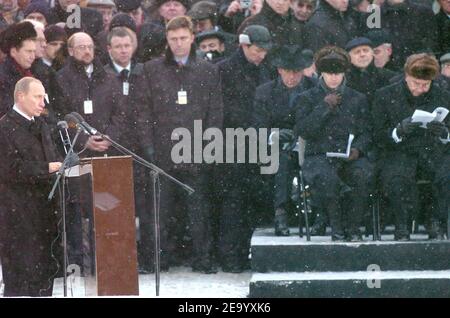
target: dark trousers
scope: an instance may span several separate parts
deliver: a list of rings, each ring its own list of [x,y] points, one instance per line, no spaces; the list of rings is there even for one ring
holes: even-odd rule
[[[162,252],[161,257],[161,261],[162,267],[166,266],[177,265],[179,260],[191,256],[191,265],[201,269],[210,267],[213,255],[213,239],[212,226],[213,220],[209,198],[207,193],[208,177],[205,173],[194,173],[187,171],[171,171],[170,174],[176,178],[192,187],[196,191],[190,195],[183,188],[164,177],[160,177],[161,184],[160,191],[160,231],[161,235],[160,239]],[[192,253],[186,243],[187,236],[191,241],[192,247]]]
[[[222,207],[219,219],[219,234],[218,245],[219,257],[223,270],[241,270],[248,266],[248,259],[252,229],[252,217],[255,213],[253,206],[251,203],[253,191],[251,180],[252,175],[247,164],[237,165],[232,165],[224,165],[221,170],[223,174],[222,185],[220,195],[222,203]]]
[[[281,151],[279,157],[279,168],[277,172],[274,177],[274,205],[275,209],[280,208],[286,208],[287,204],[290,202],[290,198],[292,190],[292,184],[294,177],[298,176],[299,167],[298,160],[298,156],[296,152],[291,152]]]
[[[366,158],[361,158],[354,161],[348,161],[344,159],[335,159],[328,158],[323,154],[319,155],[307,156],[304,163],[304,175],[306,182],[311,186],[311,195],[315,206],[319,207],[320,210],[328,213],[333,234],[359,234],[359,227],[362,223],[362,218],[365,212],[368,208],[368,200],[373,181],[372,172],[372,166]]]
[[[388,156],[380,160],[380,178],[384,195],[388,199],[388,204],[394,213],[394,219],[397,236],[405,235],[409,234],[410,230],[408,226],[410,217],[418,210],[418,194],[417,183],[418,179],[424,179],[431,181],[433,201],[432,220],[439,221],[444,227],[447,219],[450,207],[450,155],[438,155],[430,153],[424,151],[415,155],[400,153]]]

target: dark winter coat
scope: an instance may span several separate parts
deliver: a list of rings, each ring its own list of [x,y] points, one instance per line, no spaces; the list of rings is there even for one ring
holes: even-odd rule
[[[273,69],[271,69],[266,61],[257,66],[248,62],[243,51],[240,47],[231,57],[218,63],[219,70],[221,75],[222,83],[222,88],[224,107],[224,127],[229,128],[236,128],[240,127],[245,129],[251,125],[251,119],[253,115],[253,105],[256,89],[259,86],[273,79]]]
[[[293,10],[289,9],[288,15],[284,17],[278,14],[266,3],[264,3],[261,12],[244,20],[244,21],[239,28],[237,33],[241,34],[246,27],[250,25],[260,25],[266,27],[271,33],[273,42],[278,45],[298,45],[304,48],[306,39],[306,29],[305,25],[298,21],[295,17]]]
[[[18,69],[17,65],[11,57],[7,56],[4,62],[0,66],[0,118],[13,106],[14,102],[14,91],[17,81],[21,79],[25,75]]]
[[[393,63],[398,69],[402,68],[408,56],[412,54],[427,51],[435,51],[437,42],[436,39],[437,29],[436,22],[433,17],[433,13],[429,8],[419,5],[411,3],[407,0],[401,5],[391,6],[386,2],[381,8],[381,27],[390,33],[392,39],[393,53]]]
[[[144,66],[142,63],[138,63],[132,62],[131,67],[131,71],[128,78],[127,82],[129,83],[129,91],[127,97],[125,94],[123,97],[125,107],[128,111],[125,124],[123,128],[121,139],[123,143],[123,145],[129,148],[133,151],[138,151],[137,125],[136,123],[138,115],[138,107],[135,103],[135,99],[132,97],[138,94],[137,90],[139,87],[139,83],[144,80]],[[117,71],[112,62],[104,66],[105,72],[116,77],[120,81],[120,85],[123,86],[123,83],[119,73]]]
[[[94,69],[90,80],[88,77],[83,66],[75,61],[73,58],[69,58],[66,65],[56,74],[57,88],[55,111],[59,119],[63,119],[65,115],[74,112],[78,113],[93,127],[117,141],[121,142],[121,135],[126,117],[129,116],[122,93],[122,85],[115,76],[106,72],[101,64],[96,60],[94,60]],[[84,101],[90,99],[93,103],[93,114],[84,114]],[[80,147],[84,145],[88,138],[84,135],[79,138],[77,143]],[[103,153],[93,153],[88,151],[83,154],[87,156],[98,155],[103,155]]]
[[[321,2],[318,8],[307,23],[308,31],[308,40],[307,38],[308,47],[314,51],[316,51],[327,45],[335,45],[344,48],[347,42],[360,34],[361,30],[358,30],[358,23],[360,22],[355,19],[355,13],[350,8],[345,12],[339,12],[324,1]]]
[[[328,93],[320,84],[299,96],[297,106],[296,121],[298,134],[306,141],[305,156],[309,155],[326,154],[326,152],[345,152],[347,147],[349,134],[353,134],[355,137],[352,144],[352,148],[358,149],[362,155],[366,152],[371,141],[370,114],[366,97],[362,94],[348,87],[345,87],[342,96],[342,101],[335,111],[330,111],[330,106],[323,100]]]
[[[262,128],[279,128],[294,129],[295,123],[295,116],[297,101],[300,94],[314,87],[318,82],[314,79],[304,76],[299,85],[292,89],[288,89],[282,82],[281,78],[269,82],[262,85],[257,88],[255,96],[253,122],[255,127]]]
[[[367,97],[369,104],[371,104],[375,91],[381,88],[390,84],[389,80],[396,75],[396,73],[384,68],[377,68],[372,62],[367,68],[363,70],[352,65],[351,69],[347,72],[346,76],[347,80],[347,85],[352,88],[363,94]]]
[[[30,284],[34,282],[43,286],[48,284],[47,280],[54,271],[56,265],[51,256],[50,245],[52,240],[56,238],[56,216],[53,202],[48,201],[47,197],[50,191],[53,179],[48,172],[48,163],[59,161],[50,133],[49,128],[41,118],[34,118],[40,129],[30,130],[30,122],[12,109],[0,120],[0,149],[2,149],[2,159],[0,163],[0,253],[3,269],[3,278],[6,284],[10,283],[17,284],[17,280],[28,280]],[[11,286],[16,289],[20,286]],[[54,248],[53,253],[57,254]]]
[[[429,92],[417,97],[412,96],[407,86],[406,82],[402,81],[380,89],[376,92],[373,107],[374,129],[374,139],[378,146],[382,148],[384,156],[391,156],[396,153],[406,153],[414,155],[419,152],[428,151],[438,153],[445,152],[450,153],[449,144],[445,145],[436,137],[431,134],[425,129],[420,129],[412,134],[403,138],[402,142],[396,144],[392,136],[392,132],[401,121],[406,118],[412,116],[416,109],[420,109],[429,112],[433,112],[436,107],[442,107],[450,109],[450,93],[440,88],[434,82]],[[448,115],[445,121],[450,127],[450,119]]]
[[[222,128],[223,118],[223,108],[220,78],[216,67],[212,64],[197,58],[193,47],[191,53],[186,65],[180,66],[176,63],[169,49],[165,56],[145,63],[144,68],[145,79],[139,83],[137,102],[139,106],[138,128],[142,147],[147,154],[150,148],[154,150],[154,158],[157,165],[164,169],[184,170],[193,173],[198,173],[204,165],[184,163],[175,164],[171,157],[172,147],[180,141],[170,139],[175,128],[186,128],[190,133],[193,141],[194,135],[194,120],[201,120],[203,131],[210,127]],[[179,90],[184,90],[187,95],[187,104],[177,104]],[[191,152],[192,163],[194,158]]]
[[[93,9],[81,7],[80,9],[81,19],[81,28],[65,28],[69,35],[82,31],[88,33],[93,39],[96,35],[96,34],[103,30],[103,19],[101,13]],[[55,24],[59,22],[63,22],[66,23],[68,18],[74,13],[72,12],[65,12],[60,6],[58,1],[56,1],[55,6],[51,9],[50,14],[48,18],[48,24]],[[72,16],[69,21],[73,20]]]
[[[445,54],[450,52],[450,17],[448,17],[448,15],[444,13],[442,9],[441,10],[437,15],[434,16],[434,17],[437,24],[437,40],[438,42],[437,47],[438,49],[436,53],[439,57]]]

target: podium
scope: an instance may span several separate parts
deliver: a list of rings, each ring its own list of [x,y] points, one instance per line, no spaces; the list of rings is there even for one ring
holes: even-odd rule
[[[81,188],[80,197],[82,203],[83,243],[85,287],[86,296],[139,295],[137,261],[135,215],[132,158],[128,156],[119,156],[117,157],[100,157],[88,158],[81,160],[79,166],[71,168],[66,177],[78,177]]]

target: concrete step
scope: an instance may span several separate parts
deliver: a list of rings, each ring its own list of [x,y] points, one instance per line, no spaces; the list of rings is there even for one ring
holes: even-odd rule
[[[258,229],[254,232],[251,243],[252,272],[318,272],[331,271],[335,272],[352,271],[364,271],[372,264],[379,266],[384,271],[401,271],[410,270],[414,271],[425,270],[450,270],[450,241],[429,241],[427,235],[417,234],[411,236],[411,241],[405,242],[398,242],[393,240],[393,235],[383,235],[381,241],[373,241],[368,237],[362,242],[332,242],[330,236],[313,236],[311,241],[298,237],[298,229],[291,228],[291,236],[285,237],[276,237],[270,227],[265,229]]]
[[[303,273],[289,272],[281,273],[277,272],[267,273],[253,273],[250,283],[250,292],[249,297],[254,298],[375,298],[401,298],[405,297],[412,298],[424,298],[433,297],[446,298],[450,297],[450,271],[366,271],[344,272],[307,272]]]

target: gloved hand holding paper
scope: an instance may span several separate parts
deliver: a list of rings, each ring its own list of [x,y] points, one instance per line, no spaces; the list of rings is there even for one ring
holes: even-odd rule
[[[431,122],[432,121],[437,121],[442,122],[446,117],[449,112],[449,110],[443,107],[438,107],[431,113],[417,109],[412,116],[412,122],[419,122],[423,124],[420,127],[426,128],[427,123]]]
[[[342,158],[349,158],[351,149],[351,145],[354,138],[354,136],[353,134],[349,134],[348,144],[347,146],[346,153],[345,153],[327,152],[326,155],[327,157]]]

